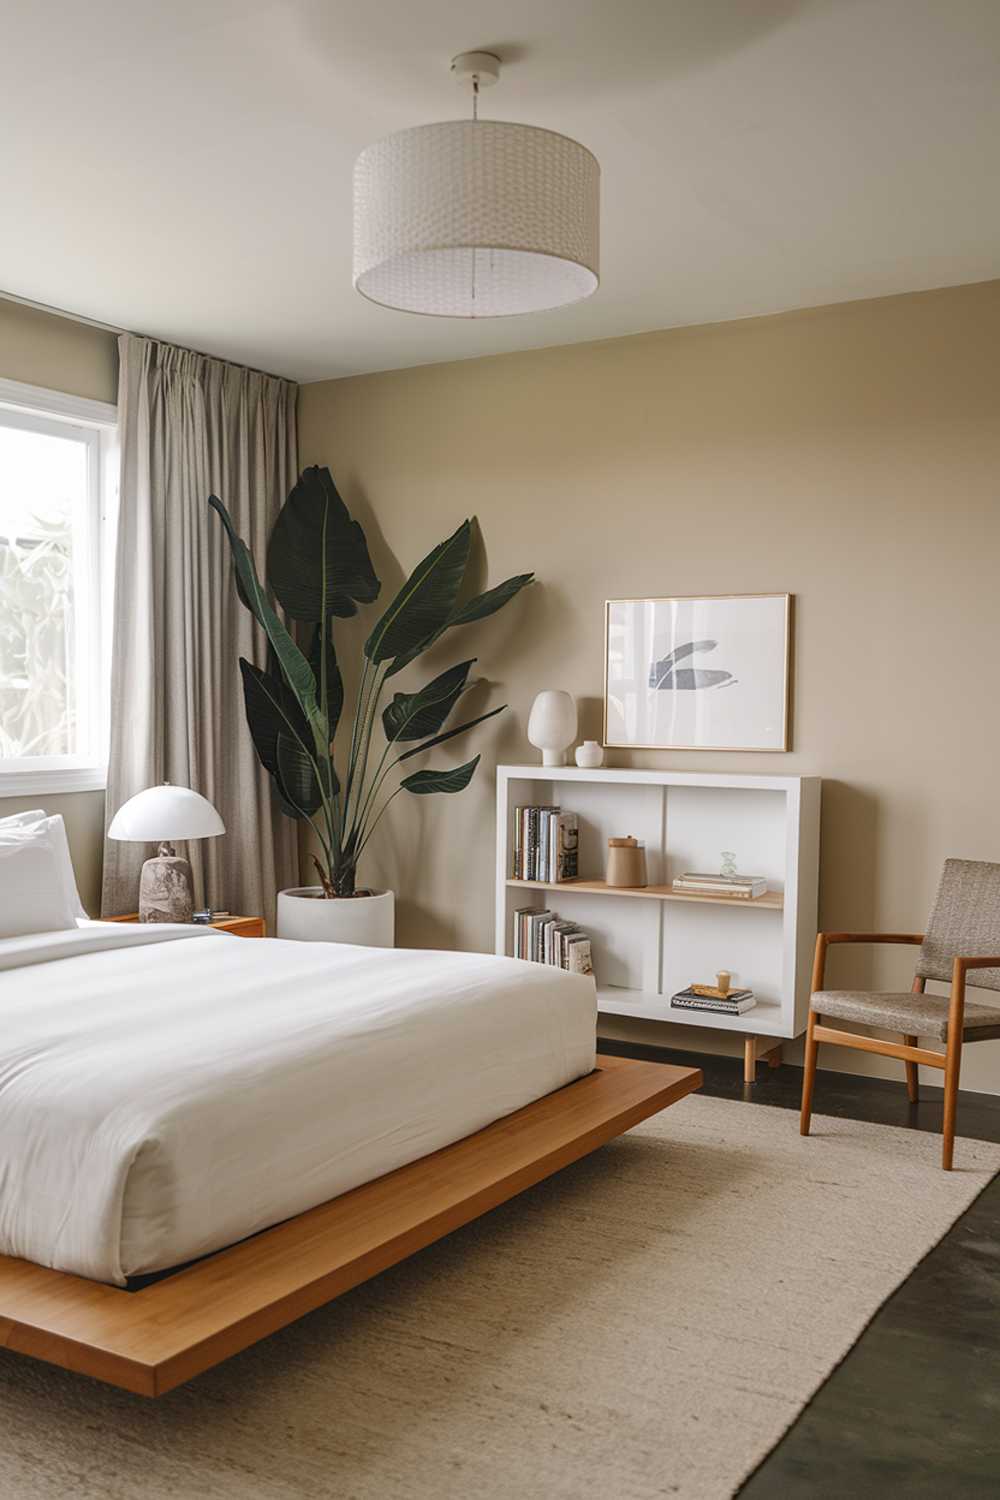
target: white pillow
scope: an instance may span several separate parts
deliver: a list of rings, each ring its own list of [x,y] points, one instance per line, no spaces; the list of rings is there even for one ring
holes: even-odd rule
[[[63,869],[63,879],[67,895],[77,917],[86,919],[88,915],[79,896],[63,818],[60,814],[49,818],[44,809],[32,809],[0,819],[0,835],[7,829],[25,828],[46,821],[50,826]]]
[[[44,931],[62,930],[76,927],[76,913],[66,888],[62,851],[55,819],[45,819],[34,824],[0,827],[0,939]]]

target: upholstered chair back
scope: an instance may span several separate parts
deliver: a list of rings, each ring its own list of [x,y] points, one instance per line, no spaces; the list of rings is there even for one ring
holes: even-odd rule
[[[951,982],[954,957],[1000,956],[1000,863],[947,859],[921,950],[915,974],[925,979]],[[1000,990],[1000,967],[974,971],[969,974],[969,983],[975,987]]]

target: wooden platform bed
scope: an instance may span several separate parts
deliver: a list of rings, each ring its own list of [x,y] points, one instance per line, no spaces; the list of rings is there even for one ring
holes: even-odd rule
[[[148,1397],[162,1395],[516,1195],[697,1089],[703,1080],[698,1070],[603,1056],[594,1072],[469,1137],[135,1292],[0,1256],[0,1345]]]

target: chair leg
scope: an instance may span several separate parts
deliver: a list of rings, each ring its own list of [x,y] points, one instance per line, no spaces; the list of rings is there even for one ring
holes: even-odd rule
[[[813,1089],[817,1065],[818,1043],[814,1036],[814,1028],[819,1018],[810,1010],[807,1024],[800,1123],[800,1133],[804,1136],[809,1135],[811,1119]]]
[[[910,1103],[918,1103],[918,1064],[909,1061],[904,1063],[907,1092]],[[903,1034],[904,1045],[915,1047],[918,1042],[918,1036]]]
[[[951,1170],[953,1163],[954,1141],[957,1106],[957,1097],[961,1059],[962,1038],[960,1034],[948,1040],[944,1081],[943,1137],[942,1142],[942,1166],[944,1170]]]

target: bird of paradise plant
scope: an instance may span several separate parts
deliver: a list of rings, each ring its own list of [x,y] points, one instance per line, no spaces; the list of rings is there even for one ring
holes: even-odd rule
[[[470,782],[481,756],[452,769],[420,769],[389,783],[398,767],[504,711],[504,704],[448,729],[445,725],[468,683],[475,657],[458,663],[412,692],[395,691],[379,712],[386,683],[452,629],[484,619],[502,608],[534,578],[531,572],[513,577],[462,603],[474,522],[466,520],[420,562],[376,622],[364,643],[353,717],[341,728],[345,692],[333,636],[333,619],[351,617],[378,598],[381,586],[372,564],[364,532],[341,499],[328,468],[312,467],[303,472],[276,520],[268,545],[265,589],[249,549],[236,532],[225,505],[213,494],[208,503],[222,519],[232,552],[238,596],[267,635],[268,647],[266,669],[240,658],[247,721],[258,758],[271,776],[283,813],[311,823],[324,854],[314,859],[324,897],[356,896],[358,863],[389,805],[401,791],[418,796],[462,791]],[[271,602],[272,593],[289,620],[308,628],[309,643],[303,651]],[[379,718],[385,742],[379,755],[372,746]]]

